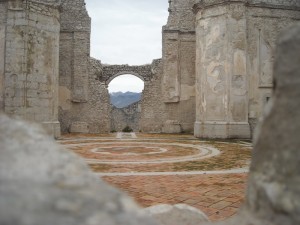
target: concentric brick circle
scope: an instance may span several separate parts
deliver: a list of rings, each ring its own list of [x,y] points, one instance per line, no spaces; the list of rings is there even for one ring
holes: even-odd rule
[[[227,141],[199,140],[190,135],[139,134],[110,134],[106,135],[68,135],[58,142],[74,153],[78,154],[87,161],[90,167],[95,174],[111,184],[124,190],[138,201],[140,205],[146,207],[157,204],[173,204],[184,203],[198,208],[204,212],[213,220],[227,217],[236,213],[243,200],[248,168],[251,157],[251,143],[243,141]]]
[[[150,141],[145,142],[139,141],[99,141],[88,139],[85,140],[81,139],[77,144],[76,141],[64,144],[67,148],[80,154],[84,155],[88,163],[115,164],[149,164],[170,163],[190,161],[208,158],[220,154],[219,150],[209,145],[201,145],[177,143],[169,143]]]

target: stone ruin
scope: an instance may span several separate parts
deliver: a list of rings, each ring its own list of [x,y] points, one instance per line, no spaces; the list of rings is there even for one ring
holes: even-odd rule
[[[56,138],[62,133],[74,132],[93,133],[105,133],[111,131],[111,111],[107,86],[112,79],[125,73],[130,73],[143,79],[145,83],[141,105],[141,110],[138,130],[145,132],[167,133],[185,132],[194,133],[196,137],[213,138],[250,138],[258,119],[262,114],[263,107],[271,96],[273,75],[272,70],[274,58],[275,40],[281,29],[300,20],[300,3],[296,0],[283,1],[275,0],[170,0],[168,23],[162,28],[162,58],[154,60],[151,64],[139,66],[117,65],[103,65],[101,61],[90,57],[90,44],[91,20],[86,10],[84,0],[0,0],[0,110],[11,116],[41,123]]]
[[[174,218],[171,213],[166,216],[155,214],[151,209],[153,216],[142,213],[133,201],[123,194],[99,180],[95,175],[90,172],[86,164],[72,153],[63,149],[38,126],[14,120],[2,114],[0,118],[0,148],[1,152],[0,163],[0,224],[7,225],[19,225],[60,224],[73,225],[80,224],[93,225],[98,224],[123,225],[157,225],[161,224],[184,225],[183,221],[191,225],[207,224],[205,217],[200,213],[187,218],[185,210],[182,206],[174,206],[171,210],[176,211],[177,224],[174,224]],[[289,225],[300,224],[300,141],[299,137],[300,129],[299,113],[300,109],[300,24],[285,31],[278,41],[278,47],[275,55],[274,92],[266,108],[263,121],[259,125],[255,136],[253,158],[250,170],[246,202],[244,206],[236,216],[226,221],[215,223],[221,225],[276,225],[280,224]],[[193,210],[189,210],[190,216]]]
[[[111,113],[110,111],[111,119],[111,132],[122,132],[126,127],[130,128],[133,132],[139,132],[139,124],[141,109],[141,102],[139,101],[122,108],[118,108],[114,106],[111,106]]]

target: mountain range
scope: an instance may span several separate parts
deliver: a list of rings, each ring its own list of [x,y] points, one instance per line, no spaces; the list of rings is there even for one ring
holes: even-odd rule
[[[131,104],[141,100],[141,94],[143,93],[128,92],[122,93],[124,92],[114,92],[110,93],[110,100],[111,104],[117,107],[118,108],[123,108]]]

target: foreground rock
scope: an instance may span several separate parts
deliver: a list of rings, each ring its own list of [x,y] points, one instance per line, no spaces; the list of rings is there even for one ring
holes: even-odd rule
[[[138,225],[143,224],[152,225],[156,224],[153,220],[143,217],[138,217],[136,213],[138,209],[137,205],[129,198],[117,190],[105,184],[97,177],[92,174],[84,162],[74,155],[67,151],[62,149],[38,127],[33,125],[18,121],[14,121],[1,114],[0,119],[0,200],[0,224],[5,225],[49,225],[58,224],[68,225],[79,224],[92,225],[96,224],[115,225],[123,224]]]
[[[165,204],[161,204],[150,207],[149,207],[143,210],[144,213],[152,216],[157,220],[163,225],[198,225],[202,222],[206,222],[209,221],[207,217],[204,213],[197,209],[188,205],[184,204],[169,205]]]

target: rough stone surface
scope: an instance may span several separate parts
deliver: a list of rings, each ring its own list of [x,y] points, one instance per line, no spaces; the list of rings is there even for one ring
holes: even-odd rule
[[[165,105],[162,101],[162,91],[161,87],[162,61],[163,60],[159,59],[153,61],[151,67],[152,67],[153,75],[151,81],[146,81],[144,84],[144,89],[142,94],[141,105],[140,126],[139,130],[143,132],[156,133],[160,133],[162,129],[163,122],[165,119]]]
[[[178,204],[174,205],[160,204],[161,205],[157,205],[146,208],[142,210],[146,215],[150,215],[152,216],[163,225],[199,225],[200,223],[209,221],[209,220],[205,214],[198,209],[185,204]]]
[[[196,53],[195,49],[196,45],[195,24],[195,17],[192,10],[194,4],[194,0],[181,1],[179,0],[170,0],[169,12],[170,12],[167,24],[163,27],[162,46],[162,79],[161,84],[162,94],[161,99],[164,103],[164,109],[165,118],[163,122],[164,123],[168,120],[178,120],[184,132],[192,132],[195,119],[195,63]]]
[[[107,85],[115,78],[121,75],[128,74],[134,75],[138,77],[144,81],[150,81],[153,75],[153,70],[152,72],[151,64],[147,64],[147,65],[136,66],[124,65],[103,65],[103,68],[99,76],[99,80]]]
[[[91,85],[90,68],[90,44],[91,20],[86,10],[84,0],[67,0],[62,2],[61,9],[60,51],[59,60],[60,64],[59,73],[59,119],[61,123],[63,134],[70,131],[72,122],[82,122],[89,123],[89,121],[94,119],[95,114],[99,112],[99,107],[96,103],[95,109],[88,113],[84,109],[92,109],[89,107],[94,98],[90,95],[98,96],[101,91],[101,87],[97,88],[99,89],[97,94],[93,93],[93,88],[89,86]],[[100,126],[96,118],[94,125],[94,127],[90,123],[90,129],[97,132],[105,132],[105,125],[103,130],[96,126]],[[97,101],[101,101],[100,97]],[[105,116],[102,120],[105,121]]]
[[[299,172],[300,160],[300,141],[298,135],[300,131],[300,122],[299,117],[300,107],[299,103],[300,97],[300,91],[299,87],[300,81],[300,59],[299,55],[300,49],[300,24],[285,32],[279,39],[278,44],[274,74],[275,89],[271,100],[266,110],[263,123],[257,133],[254,141],[255,147],[252,161],[250,181],[248,191],[248,197],[247,206],[260,217],[267,218],[273,222],[279,224],[300,224],[300,192],[299,188],[300,176]]]
[[[118,108],[114,106],[112,106],[111,113],[111,131],[120,132],[127,126],[131,128],[134,132],[138,132],[139,130],[139,122],[140,118],[141,106],[140,101],[138,101],[126,107],[122,108]]]
[[[70,129],[73,122],[82,122],[88,124],[88,129],[87,133],[105,133],[110,132],[110,110],[111,110],[108,91],[105,85],[98,80],[98,76],[102,69],[101,61],[91,58],[89,63],[88,88],[88,102],[72,102],[72,97],[71,90],[66,86],[60,86],[59,91],[59,98],[60,102],[59,113],[59,117],[60,119],[62,132],[66,133],[70,132]]]
[[[193,7],[196,14],[196,34],[197,38],[196,55],[196,119],[194,132],[197,137],[236,138],[249,138],[253,129],[248,122],[253,126],[262,114],[262,110],[271,96],[272,87],[275,41],[280,31],[289,25],[300,20],[299,5],[298,1],[238,1],[204,0],[199,2]]]
[[[0,20],[0,104],[1,111],[12,116],[19,117],[32,121],[43,123],[49,133],[56,137],[60,136],[60,131],[58,119],[58,75],[59,66],[58,62],[59,50],[59,36],[60,26],[58,5],[56,1],[7,1],[0,1],[0,9],[1,13]]]
[[[73,121],[75,122],[72,122],[70,130],[71,133],[89,133],[89,127],[87,123],[83,122],[79,122]]]
[[[164,134],[165,133],[181,133],[182,131],[181,125],[180,125],[179,121],[173,120],[167,120],[163,126],[162,130]]]
[[[117,225],[121,224],[132,225],[134,224],[139,225],[143,224],[152,225],[157,224],[145,216],[138,216],[138,207],[129,197],[104,183],[90,171],[85,163],[75,155],[64,149],[58,145],[38,126],[18,121],[14,121],[3,115],[0,115],[0,148],[1,152],[0,163],[0,223],[4,225],[17,225],[64,224],[68,225],[83,224],[91,225],[98,224],[106,224]]]

